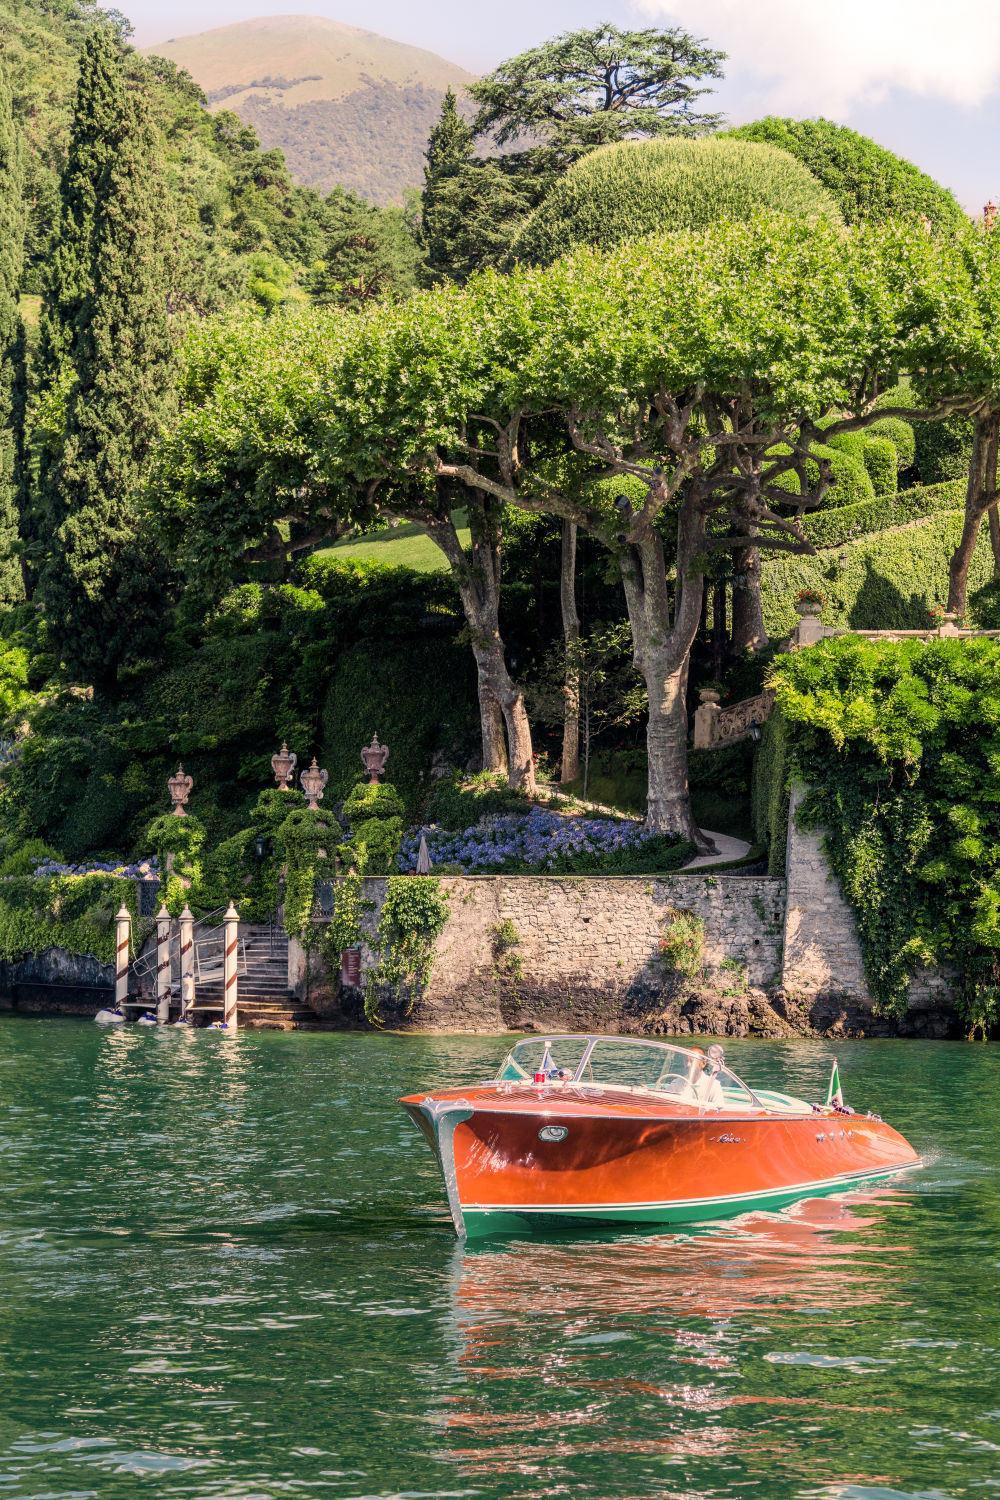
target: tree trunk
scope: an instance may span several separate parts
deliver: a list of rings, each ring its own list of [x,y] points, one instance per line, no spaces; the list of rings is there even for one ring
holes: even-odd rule
[[[499,631],[500,555],[499,532],[481,496],[466,494],[473,544],[471,562],[462,548],[451,518],[429,521],[426,514],[414,513],[411,518],[423,527],[448,560],[462,602],[477,666],[484,769],[506,770],[510,787],[535,793],[534,765],[530,727],[522,692],[507,670],[504,644]],[[507,753],[504,757],[500,719],[507,739]]]
[[[993,568],[993,574],[994,578],[1000,577],[1000,517],[998,517],[998,509],[996,503],[989,508],[988,514],[990,538],[994,561]]]
[[[648,770],[647,828],[659,832],[672,832],[690,840],[700,853],[716,853],[714,846],[695,825],[691,811],[687,772],[688,734],[686,696],[689,656],[701,619],[704,586],[703,575],[694,569],[694,560],[703,548],[705,525],[694,497],[686,496],[678,514],[677,576],[673,630],[668,630],[668,591],[662,544],[653,529],[622,558],[621,567],[633,638],[634,662],[645,681],[649,703],[647,730]]]
[[[756,653],[767,647],[768,639],[763,618],[760,588],[761,582],[760,551],[755,547],[736,549],[733,554],[734,572],[732,594],[731,646],[734,656],[749,650]]]
[[[576,570],[577,528],[576,523],[563,519],[562,527],[560,595],[566,664],[565,670],[563,735],[560,779],[563,785],[576,779],[579,774],[580,706],[579,675],[577,656],[580,638],[580,624],[576,604],[575,577]]]
[[[505,740],[505,726],[502,708],[490,689],[477,660],[478,691],[481,723],[483,769],[504,775],[508,775],[508,761]]]
[[[987,496],[995,492],[998,434],[1000,427],[1000,410],[986,406],[975,414],[973,422],[973,441],[965,506],[965,516],[962,535],[949,564],[948,611],[965,614],[967,603],[968,573],[979,535],[983,515],[988,508]]]

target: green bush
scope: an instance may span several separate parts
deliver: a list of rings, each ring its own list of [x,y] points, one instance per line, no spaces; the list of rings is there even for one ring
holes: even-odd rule
[[[388,783],[381,784],[359,783],[344,802],[343,813],[350,825],[353,837],[349,846],[345,846],[344,857],[352,862],[360,875],[396,874],[403,831],[403,803],[394,786]]]
[[[471,650],[446,638],[417,638],[376,642],[348,649],[340,658],[332,678],[323,711],[322,728],[325,763],[331,777],[327,797],[347,797],[361,772],[360,752],[377,731],[381,743],[389,745],[388,772],[403,801],[407,818],[413,818],[431,788],[430,769],[435,752],[452,762],[461,764],[478,743],[478,714]]]
[[[804,533],[817,548],[832,548],[865,536],[906,525],[911,521],[960,508],[963,504],[965,487],[963,481],[952,481],[934,487],[918,487],[864,503],[804,514],[801,522]]]
[[[766,846],[768,850],[768,875],[783,877],[785,873],[789,804],[787,731],[780,713],[776,708],[764,724],[760,743],[754,757],[752,781],[752,817],[755,842]]]
[[[874,500],[876,495],[872,481],[862,457],[851,449],[849,442],[841,447],[818,443],[812,445],[811,451],[819,459],[830,460],[835,482],[823,499],[820,509],[855,505]],[[798,475],[789,471],[779,476],[774,482],[775,486],[793,495],[802,493]],[[805,464],[808,487],[812,489],[819,481],[819,464],[811,457]],[[791,452],[785,444],[778,444],[771,450],[769,456],[777,456]]]
[[[745,220],[765,211],[841,222],[835,202],[810,173],[785,152],[754,143],[707,137],[627,141],[590,151],[567,171],[521,229],[508,255],[508,266],[517,262],[547,265],[578,243],[605,247],[663,230],[699,230],[725,219]]]
[[[906,1010],[910,977],[920,968],[956,964],[965,974],[959,1006],[970,1032],[996,1023],[1000,965],[1000,805],[996,715],[1000,692],[1000,643],[991,639],[870,642],[849,635],[779,659],[774,674],[778,703],[787,726],[791,763],[809,790],[799,816],[804,827],[824,827],[832,866],[855,913],[869,988],[880,1013],[899,1016]]]
[[[819,180],[836,201],[846,223],[880,223],[906,215],[926,215],[937,230],[957,230],[969,222],[952,193],[907,161],[855,131],[824,119],[798,120],[770,117],[735,128],[724,137],[769,144],[791,154]]]
[[[884,437],[872,437],[867,430],[837,434],[828,439],[826,446],[840,452],[849,454],[863,465],[869,476],[876,497],[892,494],[896,491],[898,478],[898,457],[896,448],[892,441]]]
[[[951,510],[899,531],[867,536],[813,557],[786,555],[763,561],[761,595],[766,629],[774,639],[788,634],[798,622],[793,602],[801,588],[816,588],[826,600],[822,615],[823,622],[861,630],[926,628],[930,608],[946,604],[948,587],[948,562],[961,534],[964,514]],[[970,566],[970,590],[976,590],[992,576],[993,562],[991,548],[984,527]]]
[[[972,446],[972,417],[954,416],[936,421],[917,421],[912,424],[914,436],[914,465],[921,484],[932,485],[967,476]],[[923,406],[919,397],[909,385],[898,385],[885,391],[875,404],[879,407],[907,407],[917,411]]]
[[[889,440],[895,450],[897,471],[901,473],[913,467],[915,462],[915,434],[913,425],[898,417],[888,417],[877,420],[864,430],[869,437],[881,437]]]
[[[426,804],[426,821],[448,830],[460,830],[472,826],[485,816],[498,816],[529,811],[530,802],[526,795],[508,787],[505,776],[484,770],[470,775],[459,773],[436,781]]]

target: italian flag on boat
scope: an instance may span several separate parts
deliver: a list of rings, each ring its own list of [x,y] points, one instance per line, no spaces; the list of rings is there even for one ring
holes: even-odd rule
[[[843,1108],[844,1102],[839,1077],[837,1060],[834,1058],[826,1103],[826,1104]]]

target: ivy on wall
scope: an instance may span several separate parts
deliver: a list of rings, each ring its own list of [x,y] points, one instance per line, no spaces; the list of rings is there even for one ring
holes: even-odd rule
[[[17,876],[4,879],[0,885],[0,959],[15,960],[56,946],[74,953],[93,956],[103,963],[115,962],[115,917],[123,903],[133,916],[133,946],[136,950],[153,923],[138,924],[135,881],[103,874],[76,876],[59,875],[47,877]]]
[[[377,964],[369,971],[365,996],[365,1014],[370,1024],[383,1025],[378,996],[379,988],[388,986],[394,998],[404,1003],[404,1014],[409,1014],[428,984],[433,967],[436,940],[444,928],[449,910],[447,897],[441,890],[439,880],[432,877],[397,876],[389,878],[376,932],[375,945],[379,955]]]
[[[927,626],[930,607],[946,603],[949,560],[961,534],[962,512],[951,511],[914,523],[898,531],[872,536],[811,557],[791,555],[766,562],[762,570],[761,595],[766,629],[774,639],[789,634],[798,621],[793,602],[802,589],[814,589],[824,596],[823,623],[863,630],[886,629],[919,629]],[[982,586],[992,575],[993,559],[985,526],[975,552],[969,574],[970,591]]]
[[[799,814],[804,827],[825,827],[831,865],[856,916],[868,985],[879,1014],[899,1016],[906,1010],[909,979],[922,967],[954,965],[964,976],[957,1002],[970,1036],[1000,1025],[1000,643],[989,639],[871,642],[847,635],[778,659],[771,675],[787,730],[790,766],[810,789]]]

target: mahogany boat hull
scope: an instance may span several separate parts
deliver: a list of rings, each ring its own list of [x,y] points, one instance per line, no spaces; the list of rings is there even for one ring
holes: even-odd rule
[[[756,1210],[779,1208],[802,1197],[841,1191],[919,1165],[920,1158],[903,1136],[875,1116],[824,1111],[800,1115],[772,1111],[711,1113],[608,1091],[561,1085],[500,1085],[408,1096],[400,1101],[438,1155],[457,1232],[469,1237],[513,1230],[569,1229],[606,1224],[683,1224],[710,1221]]]

